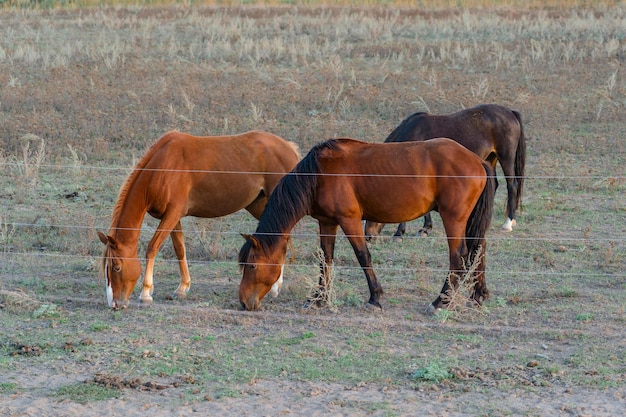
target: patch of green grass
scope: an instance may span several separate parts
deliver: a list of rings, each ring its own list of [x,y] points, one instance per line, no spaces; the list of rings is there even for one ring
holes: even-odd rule
[[[17,383],[9,382],[0,382],[0,393],[3,394],[10,394],[16,391],[17,391],[18,385]]]
[[[461,342],[470,343],[478,343],[482,341],[482,337],[478,335],[468,334],[470,335],[461,334],[459,334],[455,336],[457,341]]]
[[[454,312],[450,310],[446,309],[440,309],[436,311],[434,316],[437,321],[441,323],[445,323],[446,322],[454,316]]]
[[[446,368],[445,366],[438,362],[432,362],[418,369],[411,375],[412,379],[422,381],[433,382],[437,383],[443,380],[451,378],[452,376]]]
[[[60,317],[60,312],[55,304],[43,304],[33,312],[33,318],[51,318]]]
[[[110,325],[105,323],[100,322],[96,322],[91,324],[90,329],[95,332],[100,332],[105,331],[110,329]]]
[[[346,294],[341,300],[342,304],[349,307],[360,307],[362,306],[364,302],[359,295],[354,292],[351,291]]]
[[[562,297],[571,298],[576,297],[578,296],[578,292],[574,289],[570,287],[566,286],[560,289],[557,294]]]
[[[115,398],[119,398],[121,396],[121,392],[116,389],[107,388],[93,383],[76,383],[60,387],[54,391],[54,396],[58,397],[61,400],[69,400],[77,403],[84,404]]]
[[[577,313],[575,318],[577,319],[575,320],[585,323],[591,321],[593,318],[594,317],[592,313]]]

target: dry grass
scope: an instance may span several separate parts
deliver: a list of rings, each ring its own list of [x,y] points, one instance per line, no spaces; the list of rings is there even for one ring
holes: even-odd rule
[[[21,290],[10,291],[12,290],[0,290],[0,308],[11,313],[20,314],[20,313],[36,311],[42,305],[41,301],[35,299],[29,294]]]
[[[37,320],[30,312],[1,310],[0,380],[51,369],[79,378],[105,372],[129,379],[150,375],[189,376],[201,382],[149,400],[171,405],[187,402],[197,408],[218,389],[232,392],[243,405],[271,380],[290,387],[300,384],[357,388],[367,385],[377,393],[420,396],[413,402],[354,404],[355,414],[374,414],[444,399],[447,405],[465,411],[468,398],[481,415],[543,414],[527,404],[555,404],[554,415],[573,402],[622,394],[624,353],[614,348],[624,345],[625,186],[626,129],[622,120],[626,105],[624,7],[610,2],[587,2],[578,8],[559,1],[545,8],[534,2],[471,2],[473,7],[457,7],[443,8],[448,2],[423,1],[424,7],[370,5],[366,7],[286,6],[173,5],[166,7],[109,7],[15,10],[5,3],[0,19],[0,159],[4,175],[0,179],[0,288],[18,306],[38,300],[63,306],[58,312],[46,307]],[[96,277],[102,246],[93,231],[107,229],[119,187],[136,161],[153,141],[171,127],[197,134],[222,134],[262,128],[296,142],[303,152],[328,137],[349,136],[379,143],[406,116],[416,111],[447,113],[485,101],[503,104],[521,112],[529,145],[524,209],[512,234],[488,231],[487,280],[492,297],[481,311],[467,308],[468,281],[451,295],[451,315],[443,324],[422,312],[440,290],[449,263],[444,230],[437,215],[431,238],[413,238],[417,223],[409,223],[409,235],[398,245],[385,236],[370,246],[377,275],[385,291],[382,312],[362,310],[369,291],[348,240],[338,235],[332,277],[337,309],[301,312],[307,289],[318,286],[317,223],[305,217],[293,231],[295,261],[286,267],[286,290],[257,314],[237,311],[239,233],[253,233],[257,222],[244,212],[218,221],[183,220],[193,285],[186,301],[168,300],[178,283],[178,267],[167,242],[155,266],[155,303],[152,308],[107,312],[103,284]],[[412,363],[433,371],[434,357],[446,372],[462,364],[464,378],[439,381],[431,391],[405,375]],[[11,346],[45,346],[38,359],[9,356]],[[140,241],[141,255],[158,222],[147,217]],[[504,194],[500,181],[493,224],[504,218]],[[43,397],[54,380],[41,389],[17,388]],[[58,348],[68,341],[81,350],[76,354]],[[545,356],[536,368],[526,369],[539,353]],[[25,154],[23,136],[36,135]],[[77,341],[88,336],[96,343],[84,348]],[[160,357],[143,358],[142,351],[160,352]],[[24,160],[36,182],[26,180]],[[314,399],[310,389],[296,398]],[[45,315],[61,314],[51,325]],[[21,397],[12,391],[2,402]]]
[[[446,309],[437,311],[436,316],[442,323],[451,318],[458,321],[469,321],[477,315],[483,313],[480,307],[471,297],[473,293],[476,282],[473,278],[480,261],[484,256],[482,248],[480,246],[475,255],[473,262],[467,265],[463,273],[453,279],[449,275],[448,282],[456,282],[456,285],[451,285],[447,293],[441,295],[443,303],[447,305]]]
[[[336,312],[338,307],[337,296],[335,289],[335,281],[333,271],[331,266],[328,280],[323,290],[320,286],[320,282],[323,278],[322,268],[329,268],[325,262],[323,253],[321,249],[318,249],[315,253],[315,257],[319,261],[317,265],[321,265],[320,270],[320,275],[316,277],[305,277],[304,279],[305,287],[308,289],[306,298],[307,302],[306,307],[307,309],[314,308],[321,306],[330,310]]]

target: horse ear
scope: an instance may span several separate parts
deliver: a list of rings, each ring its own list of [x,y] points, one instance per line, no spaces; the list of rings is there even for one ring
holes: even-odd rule
[[[98,236],[101,242],[106,245],[107,243],[108,245],[108,240],[106,235],[100,231],[97,231]]]
[[[258,248],[262,247],[258,239],[252,235],[246,234],[241,234],[242,237],[247,241],[251,243],[253,247]]]
[[[106,245],[110,245],[110,247],[114,249],[118,246],[116,241],[113,237],[105,235],[105,234],[99,231],[97,231],[98,236],[101,242]]]

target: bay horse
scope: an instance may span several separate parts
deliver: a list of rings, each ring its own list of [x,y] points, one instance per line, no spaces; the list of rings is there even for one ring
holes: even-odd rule
[[[184,298],[191,286],[180,219],[185,216],[211,218],[224,216],[244,208],[259,220],[269,196],[283,175],[291,170],[299,162],[300,156],[296,145],[270,133],[255,131],[229,136],[195,136],[175,131],[171,131],[162,136],[148,151],[137,164],[122,186],[113,211],[109,235],[98,231],[99,239],[105,246],[102,262],[102,273],[106,280],[106,293],[109,306],[115,309],[126,307],[130,296],[141,274],[141,264],[137,254],[140,229],[146,213],[161,221],[147,247],[146,254],[146,268],[140,299],[142,303],[152,302],[153,284],[153,271],[156,254],[169,235],[179,263],[181,281],[173,296]]]
[[[428,309],[436,309],[445,306],[445,294],[449,294],[450,286],[458,287],[457,274],[464,270],[466,264],[476,261],[472,299],[479,304],[489,296],[484,275],[485,256],[475,257],[479,248],[486,249],[485,234],[491,221],[495,189],[495,176],[492,166],[467,149],[451,139],[443,138],[422,142],[409,142],[382,144],[367,143],[351,139],[333,139],[317,145],[279,183],[270,197],[254,234],[243,236],[245,240],[238,256],[242,277],[239,289],[239,298],[243,309],[258,310],[262,299],[282,275],[290,231],[303,216],[310,215],[319,222],[320,243],[324,256],[321,266],[318,294],[323,299],[330,276],[337,230],[341,227],[352,247],[367,280],[370,292],[369,305],[380,307],[379,299],[383,290],[376,277],[362,227],[362,219],[383,223],[409,221],[436,209],[441,215],[447,235],[449,250],[450,271],[440,294]]]
[[[496,104],[483,104],[448,115],[434,115],[421,112],[413,114],[404,119],[389,135],[384,142],[422,141],[440,137],[448,137],[461,144],[495,167],[498,160],[505,175],[507,186],[507,202],[506,211],[507,219],[500,230],[511,231],[516,222],[515,213],[521,203],[524,181],[526,144],[520,112]],[[368,239],[379,234],[385,224],[367,222],[365,233]],[[429,213],[424,216],[424,223],[418,234],[427,235],[432,229],[432,219]],[[394,234],[394,240],[401,240],[406,230],[406,223],[401,223]]]

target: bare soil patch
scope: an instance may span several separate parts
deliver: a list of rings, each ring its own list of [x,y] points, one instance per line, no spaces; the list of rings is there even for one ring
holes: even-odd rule
[[[0,12],[0,253],[0,411],[7,416],[261,415],[388,416],[432,415],[621,416],[626,402],[626,289],[623,268],[626,257],[626,176],[625,73],[624,8],[607,3],[577,8],[497,8],[431,10],[396,7],[123,7]],[[350,244],[341,236],[337,240],[333,309],[303,310],[309,282],[317,276],[317,224],[308,218],[294,227],[294,260],[286,268],[286,283],[279,298],[264,300],[263,312],[239,312],[237,253],[243,242],[239,233],[253,233],[257,222],[245,213],[213,220],[185,219],[183,223],[192,279],[192,289],[185,301],[171,299],[180,275],[169,242],[162,248],[155,269],[155,303],[144,308],[135,302],[126,310],[109,311],[99,270],[102,248],[95,231],[107,229],[119,187],[137,159],[166,130],[177,129],[196,134],[229,134],[260,128],[297,142],[303,152],[324,139],[345,136],[379,142],[406,116],[417,111],[447,113],[483,102],[497,102],[521,111],[529,148],[523,209],[513,234],[500,233],[505,197],[501,177],[492,229],[487,236],[487,280],[492,296],[482,309],[460,309],[438,317],[423,313],[441,287],[447,266],[445,234],[436,214],[432,237],[416,238],[417,222],[409,224],[409,234],[400,245],[391,241],[391,228],[370,247],[376,271],[385,290],[382,311],[362,308],[369,294]],[[140,244],[143,251],[157,223],[146,217]]]

